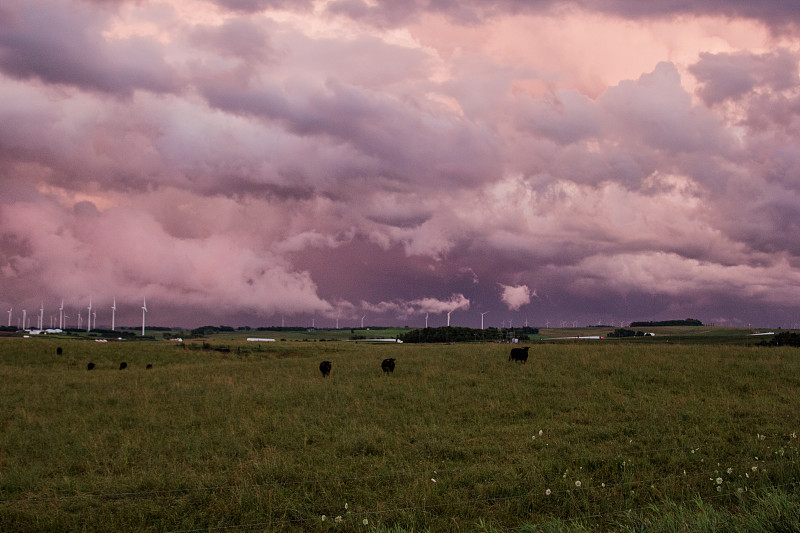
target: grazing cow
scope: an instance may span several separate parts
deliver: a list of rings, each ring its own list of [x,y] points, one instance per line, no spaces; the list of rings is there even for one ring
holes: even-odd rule
[[[89,362],[87,366],[87,370],[93,370],[95,368],[95,364],[93,362]]]
[[[119,370],[123,370],[127,368],[127,362],[121,362],[119,366]]]
[[[56,351],[57,355],[62,355],[63,353],[62,347],[58,346]]]
[[[382,369],[384,373],[389,374],[387,373],[392,373],[395,367],[395,359],[393,358],[387,358],[382,361],[381,366]]]
[[[526,363],[528,357],[528,353],[529,347],[522,348],[512,348],[508,360],[511,361]]]
[[[329,373],[331,372],[332,364],[330,361],[322,361],[319,366],[319,368],[324,378],[331,374]]]
[[[153,368],[153,365],[148,363],[146,366],[146,369],[149,370]]]

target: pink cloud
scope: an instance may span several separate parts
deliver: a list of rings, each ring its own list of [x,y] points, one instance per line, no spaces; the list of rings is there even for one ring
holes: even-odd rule
[[[533,293],[527,285],[520,285],[514,286],[499,284],[502,290],[501,293],[501,301],[503,301],[509,310],[516,311],[522,307],[530,303]]]

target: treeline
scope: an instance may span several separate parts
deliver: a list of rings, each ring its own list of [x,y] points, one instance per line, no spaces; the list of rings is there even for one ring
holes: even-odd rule
[[[505,341],[515,338],[522,340],[529,340],[530,335],[538,334],[539,329],[528,327],[509,329],[500,329],[491,327],[483,330],[463,327],[444,326],[436,328],[424,328],[414,329],[399,336],[399,339],[405,343],[429,343],[462,342],[490,341],[494,342]]]
[[[762,346],[775,347],[778,346],[785,346],[800,347],[800,334],[792,332],[782,332],[775,335],[772,339],[763,341],[757,345]]]
[[[695,319],[688,318],[683,320],[652,321],[640,322],[632,322],[629,327],[647,327],[670,326],[703,326],[702,322]]]
[[[622,328],[618,328],[605,336],[615,338],[638,337],[648,336],[648,334],[640,330],[636,331]]]

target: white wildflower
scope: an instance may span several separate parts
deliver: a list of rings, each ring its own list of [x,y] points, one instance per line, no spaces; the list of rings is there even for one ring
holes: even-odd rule
[[[366,526],[367,524],[368,526],[368,519],[366,518],[364,518],[362,522],[362,524]]]
[[[542,436],[543,434],[543,430],[540,429],[538,433],[539,436]]]
[[[321,515],[321,521],[323,521],[323,522],[327,519],[326,515],[322,514],[324,515]]]
[[[335,517],[335,522],[341,522],[343,521],[343,517],[340,515]]]
[[[575,482],[575,486],[578,487],[582,486],[581,485],[581,481],[580,480],[576,480]]]
[[[733,473],[733,468],[731,467],[729,467],[726,471],[729,475]]]
[[[715,481],[717,485],[721,485],[723,481],[724,480],[720,477],[717,477]]]
[[[547,488],[549,489],[546,489],[545,494],[548,496],[552,494],[552,493],[551,489]]]

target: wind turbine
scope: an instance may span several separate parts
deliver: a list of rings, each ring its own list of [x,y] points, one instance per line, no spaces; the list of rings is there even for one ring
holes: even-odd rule
[[[61,306],[59,308],[59,329],[64,329],[64,313],[63,315],[64,307],[64,302],[62,298]]]
[[[366,314],[364,315],[362,315],[361,320],[361,328],[364,328],[364,320],[366,316]]]
[[[24,330],[26,326],[26,311],[27,310],[23,309],[23,313],[22,328]]]
[[[480,313],[481,315],[481,330],[485,329],[484,328],[484,316],[486,313],[487,315],[489,311],[484,312]]]
[[[143,312],[142,317],[142,336],[145,336],[145,315],[147,311],[146,304],[146,300],[147,299],[143,298],[143,302],[142,311]]]
[[[78,311],[78,329],[81,329],[82,325],[82,319],[80,311]]]
[[[451,313],[449,310],[447,313],[447,326],[450,327],[450,319]]]
[[[9,328],[11,326],[12,316],[13,307],[10,307],[8,310],[8,324]]]
[[[92,307],[91,296],[90,299],[88,308],[87,323],[87,332],[91,331],[92,321]]]
[[[114,331],[115,329],[115,317],[116,305],[115,298],[114,296],[113,303],[113,304],[111,308],[112,310],[112,321],[111,330]]]
[[[43,312],[44,314],[43,303],[42,301],[40,309],[39,324],[39,330],[43,330],[44,329]]]

